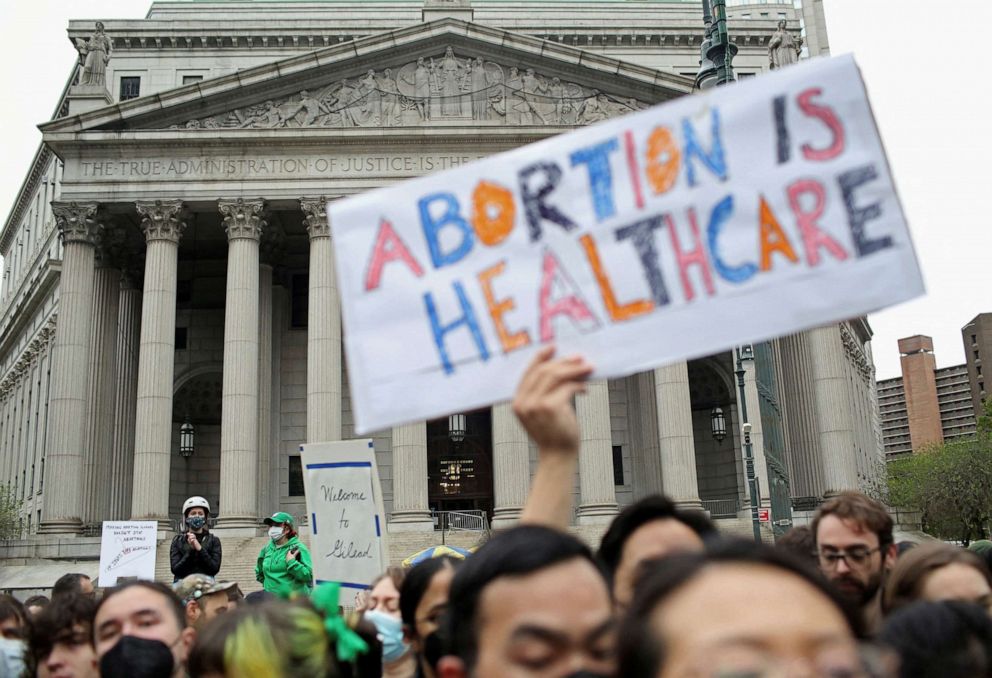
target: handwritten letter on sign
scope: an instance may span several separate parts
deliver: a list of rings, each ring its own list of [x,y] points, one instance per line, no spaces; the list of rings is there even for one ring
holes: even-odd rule
[[[333,203],[327,207],[334,235],[356,427],[359,433],[508,400],[535,349],[556,342],[562,353],[581,352],[596,366],[596,378],[615,377],[860,315],[922,294],[924,285],[859,71],[851,57],[817,60],[556,137],[454,169]]]
[[[342,586],[363,589],[389,564],[384,537],[385,519],[373,448],[371,440],[351,440],[334,443],[309,444],[302,447],[306,498],[310,521],[313,567],[316,582],[339,582]]]
[[[102,528],[99,574],[99,586],[104,587],[113,587],[122,578],[135,578],[143,580],[154,580],[155,574],[157,523],[153,521],[103,521]]]

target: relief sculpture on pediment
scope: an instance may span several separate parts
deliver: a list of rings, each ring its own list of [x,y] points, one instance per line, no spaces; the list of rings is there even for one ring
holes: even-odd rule
[[[516,126],[555,125],[567,126],[589,124],[644,108],[648,105],[636,99],[619,97],[561,79],[484,60],[459,57],[450,46],[440,55],[420,58],[397,69],[368,70],[362,77],[336,81],[322,88],[302,90],[292,95],[209,117],[192,120],[172,128],[199,129],[237,128],[241,129],[383,127],[428,125],[435,121],[473,121],[485,124]]]

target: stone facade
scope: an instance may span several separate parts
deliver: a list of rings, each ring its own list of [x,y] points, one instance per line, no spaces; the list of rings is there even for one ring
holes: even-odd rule
[[[250,538],[262,517],[276,510],[305,514],[299,475],[299,444],[354,436],[325,202],[403,179],[455,166],[589,123],[690,94],[702,35],[701,19],[692,3],[633,1],[620,6],[575,2],[505,2],[430,6],[414,1],[243,2],[156,3],[143,21],[107,21],[106,91],[91,83],[71,86],[56,118],[42,126],[45,139],[0,239],[6,269],[0,296],[0,482],[14,483],[23,499],[24,534],[77,535],[104,519],[143,518],[170,525],[186,495],[202,494],[211,501],[221,531]],[[584,445],[575,484],[576,528],[592,535],[625,504],[659,491],[748,529],[742,508],[747,499],[734,360],[730,352],[594,385],[578,402]],[[794,495],[816,499],[845,488],[877,489],[881,449],[871,377],[870,329],[860,320],[774,341],[787,460],[765,459],[754,364],[742,364],[760,487],[769,487],[768,467],[787,467]],[[390,528],[397,532],[431,532],[431,509],[483,512],[498,527],[518,518],[535,464],[535,451],[503,404],[468,419],[488,423],[451,446],[445,422],[423,422],[373,434]],[[782,13],[793,30],[800,16],[791,3],[763,4],[749,17],[739,5],[730,13],[740,75],[756,75],[767,67],[767,46]],[[188,458],[179,455],[179,426],[188,420],[195,428],[195,452]],[[73,21],[69,38],[89,40],[93,24]],[[715,407],[726,416],[726,436],[712,435]],[[458,464],[465,486],[451,479]]]

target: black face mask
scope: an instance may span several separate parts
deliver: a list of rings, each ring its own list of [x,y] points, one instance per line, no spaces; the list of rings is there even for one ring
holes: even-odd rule
[[[611,678],[606,674],[602,674],[595,672],[584,670],[580,670],[568,675],[566,678]]]
[[[436,631],[429,634],[423,638],[423,650],[422,654],[424,662],[432,668],[436,668],[438,662],[444,654],[443,641],[438,632]]]
[[[172,675],[174,667],[174,659],[170,648],[162,641],[131,636],[123,636],[100,660],[100,678],[168,678]]]

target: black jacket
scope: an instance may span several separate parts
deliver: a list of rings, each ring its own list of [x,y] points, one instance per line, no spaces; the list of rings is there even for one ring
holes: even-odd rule
[[[221,567],[222,551],[220,539],[207,532],[196,536],[202,547],[198,552],[189,544],[185,533],[177,535],[172,540],[170,551],[171,570],[176,580],[181,579],[191,574],[200,573],[215,577]]]

